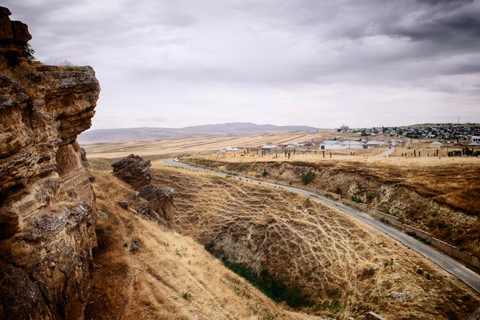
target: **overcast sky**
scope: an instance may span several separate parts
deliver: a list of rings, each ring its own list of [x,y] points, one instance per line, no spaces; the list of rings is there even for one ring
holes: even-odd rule
[[[231,122],[253,122],[259,124],[292,125],[308,125],[323,128],[336,128],[344,124],[351,127],[394,126],[431,122],[473,122],[480,122],[480,1],[412,0],[161,0],[4,0],[2,5],[8,7],[12,13],[11,19],[26,23],[33,38],[30,42],[39,61],[52,64],[92,65],[102,88],[92,129],[135,127],[174,127]]]

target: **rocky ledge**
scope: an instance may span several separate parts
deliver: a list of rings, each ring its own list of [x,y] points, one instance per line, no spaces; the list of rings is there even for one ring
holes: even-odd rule
[[[26,43],[30,38],[26,24],[10,21],[8,9],[0,7],[0,70],[0,280],[0,319],[82,319],[91,287],[92,250],[96,245],[95,225],[96,221],[95,197],[89,182],[89,175],[85,168],[80,147],[76,140],[78,134],[90,127],[100,89],[92,67],[67,67],[47,66],[28,61],[24,56]]]
[[[174,205],[173,203],[174,189],[167,187],[161,187],[150,184],[153,175],[148,171],[151,165],[150,161],[146,161],[137,155],[132,154],[117,161],[112,164],[113,172],[115,176],[131,185],[138,192],[135,200],[134,198],[134,210],[141,215],[164,223],[168,226],[172,226],[174,221]],[[124,209],[128,208],[128,202],[124,201],[122,205]]]

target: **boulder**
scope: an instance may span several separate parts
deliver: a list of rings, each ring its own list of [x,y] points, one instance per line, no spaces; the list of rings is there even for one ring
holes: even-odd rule
[[[128,203],[129,205],[128,201],[119,201],[118,204],[121,208],[127,210],[128,208]]]
[[[173,224],[174,214],[174,206],[173,201],[174,189],[169,187],[160,187],[153,185],[148,185],[139,190],[139,195],[150,203],[150,207],[170,226]]]
[[[136,191],[145,186],[149,185],[153,175],[148,172],[151,165],[149,161],[145,161],[137,155],[130,154],[130,155],[119,160],[115,162],[111,165],[113,168],[113,173],[115,176],[131,185]]]
[[[131,185],[136,190],[134,199],[136,203],[135,208],[139,215],[153,219],[158,222],[164,223],[168,226],[172,226],[174,219],[174,207],[173,203],[174,189],[167,187],[161,187],[150,184],[153,175],[149,173],[150,161],[146,161],[137,155],[132,154],[115,162],[111,165],[115,176]],[[147,200],[147,203],[142,202],[139,198]]]

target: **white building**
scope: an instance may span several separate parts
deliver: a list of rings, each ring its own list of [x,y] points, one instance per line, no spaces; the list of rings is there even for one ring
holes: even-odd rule
[[[326,150],[345,149],[343,143],[337,140],[327,140],[323,142],[320,145],[319,149],[322,150]]]
[[[472,136],[470,140],[470,142],[474,143],[472,142],[480,143],[480,136]]]

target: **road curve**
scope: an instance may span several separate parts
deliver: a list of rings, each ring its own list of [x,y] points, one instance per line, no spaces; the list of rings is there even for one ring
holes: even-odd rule
[[[254,182],[260,182],[265,185],[280,187],[284,189],[295,193],[304,195],[322,202],[341,211],[346,213],[386,234],[399,241],[429,259],[454,276],[461,280],[475,290],[480,293],[480,275],[467,268],[455,260],[436,250],[434,248],[423,243],[395,228],[385,224],[367,214],[340,203],[336,201],[305,190],[284,186],[277,185],[272,183],[241,177],[242,180]],[[223,176],[226,176],[227,174],[215,172],[210,170],[191,166],[174,160],[164,160],[163,162],[169,165],[181,167],[193,170],[205,172]]]

